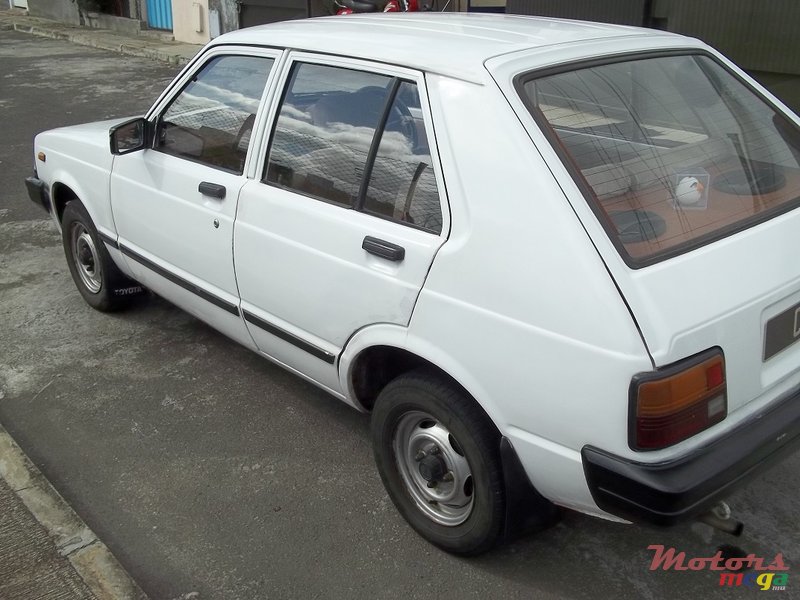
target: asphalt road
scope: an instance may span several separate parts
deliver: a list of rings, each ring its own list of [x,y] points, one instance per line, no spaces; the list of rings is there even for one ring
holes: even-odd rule
[[[718,574],[706,571],[649,571],[651,543],[674,547],[692,557],[712,556],[717,545],[734,541],[698,523],[666,531],[614,524],[568,512],[556,527],[471,561],[451,557],[423,542],[398,516],[383,489],[372,461],[367,418],[237,345],[171,305],[155,298],[128,312],[112,316],[97,313],[83,303],[68,274],[58,236],[41,211],[28,201],[22,181],[31,170],[33,134],[50,127],[142,113],[174,74],[174,68],[55,41],[0,31],[0,389],[0,421],[152,598],[250,599],[261,598],[692,598],[755,594],[757,590],[720,590]],[[731,498],[736,515],[748,525],[738,545],[770,560],[780,551],[792,568],[800,558],[800,456],[794,456]],[[800,597],[800,581],[793,570],[782,598]]]

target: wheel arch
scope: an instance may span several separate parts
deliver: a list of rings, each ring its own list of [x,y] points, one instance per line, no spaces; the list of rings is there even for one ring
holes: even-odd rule
[[[82,203],[96,227],[103,224],[98,222],[98,216],[96,210],[92,205],[91,196],[76,179],[71,176],[68,172],[60,170],[53,174],[51,179],[53,182],[51,186],[50,191],[53,213],[54,218],[60,227],[63,216],[64,209],[69,201],[74,200],[78,200]]]
[[[377,325],[360,330],[350,341],[340,359],[340,380],[353,405],[366,412],[370,411],[381,389],[393,379],[405,372],[422,368],[430,369],[463,391],[481,409],[498,432],[499,452],[507,501],[503,537],[508,540],[546,528],[558,519],[560,510],[537,491],[504,430],[505,421],[503,414],[492,400],[490,395],[469,372],[467,368],[450,355],[429,342],[410,335],[407,329],[393,325]]]
[[[63,213],[67,203],[72,200],[80,199],[77,193],[68,185],[58,181],[53,184],[51,191],[52,207],[53,207],[54,215],[60,224],[63,218]]]
[[[490,398],[489,394],[457,359],[430,342],[419,338],[409,333],[408,329],[397,325],[381,324],[365,328],[356,333],[348,343],[340,359],[340,384],[356,407],[365,412],[370,412],[378,394],[390,381],[403,373],[420,368],[427,368],[461,389],[480,406],[501,434],[505,422],[500,410]]]

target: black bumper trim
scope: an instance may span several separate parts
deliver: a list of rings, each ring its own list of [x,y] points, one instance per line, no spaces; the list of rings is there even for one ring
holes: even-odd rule
[[[634,521],[667,526],[696,517],[748,479],[779,460],[800,446],[800,388],[796,388],[776,404],[742,423],[723,437],[679,459],[657,463],[643,463],[623,458],[591,446],[582,448],[582,458],[586,479],[594,501],[604,511]]]
[[[49,193],[46,184],[41,180],[36,177],[27,177],[25,180],[25,184],[31,201],[41,207],[50,214],[51,211],[51,203]]]

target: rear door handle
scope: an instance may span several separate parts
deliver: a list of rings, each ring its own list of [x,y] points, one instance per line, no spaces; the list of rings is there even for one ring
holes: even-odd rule
[[[199,184],[198,190],[201,194],[219,199],[224,199],[226,195],[226,188],[222,185],[204,181]]]
[[[370,236],[366,236],[363,241],[362,248],[370,253],[388,260],[398,262],[403,260],[405,255],[405,250],[402,246],[377,238]]]

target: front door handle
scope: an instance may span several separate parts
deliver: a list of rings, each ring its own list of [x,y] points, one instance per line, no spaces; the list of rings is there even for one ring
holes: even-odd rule
[[[377,238],[370,236],[366,236],[363,241],[362,248],[370,253],[388,260],[398,262],[403,260],[405,255],[405,250],[402,246]]]
[[[216,198],[221,200],[225,198],[226,194],[226,188],[222,185],[204,181],[199,184],[198,189],[199,192],[204,195]]]

